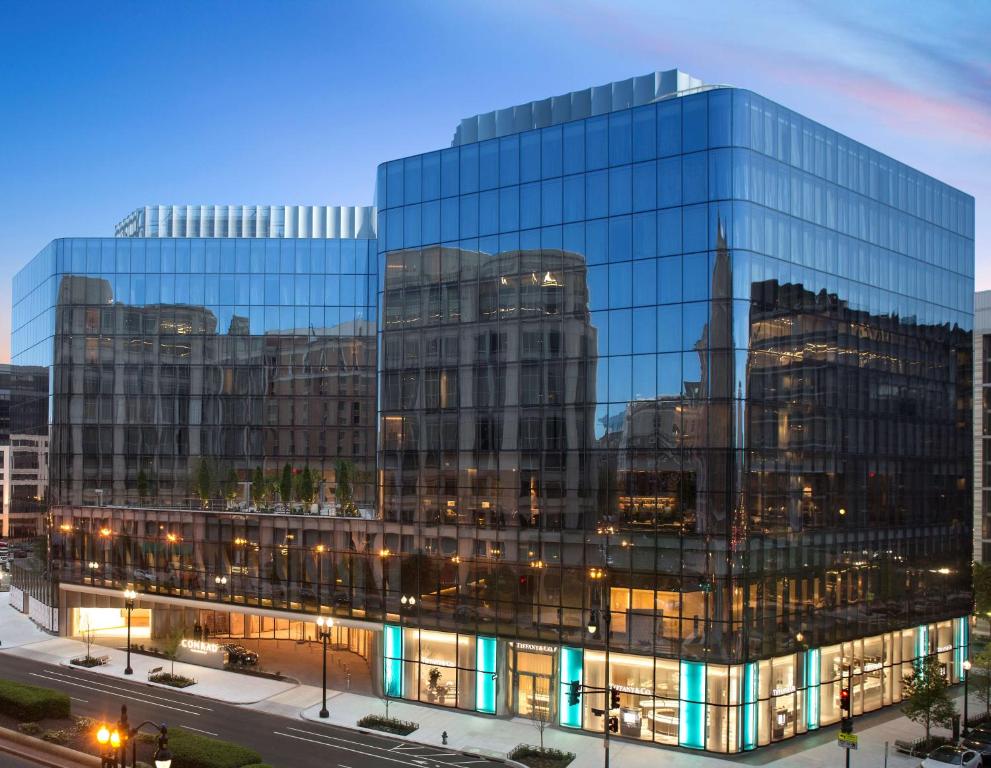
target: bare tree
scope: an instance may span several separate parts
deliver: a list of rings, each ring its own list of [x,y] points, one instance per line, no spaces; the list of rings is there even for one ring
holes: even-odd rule
[[[536,687],[531,695],[531,705],[530,718],[539,735],[539,743],[540,751],[544,753],[544,733],[546,729],[550,724],[550,710],[549,706],[538,704]]]

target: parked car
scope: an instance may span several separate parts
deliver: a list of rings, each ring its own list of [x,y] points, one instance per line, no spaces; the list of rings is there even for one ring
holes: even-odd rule
[[[982,765],[987,766],[991,766],[991,734],[987,731],[982,731],[976,734],[972,733],[967,735],[961,740],[960,745],[968,749],[974,750],[980,754],[982,759]]]
[[[253,666],[258,664],[258,654],[238,644],[226,644],[224,648],[227,664],[231,664],[245,666]]]
[[[931,752],[921,763],[919,768],[946,768],[946,766],[959,766],[963,768],[982,768],[983,762],[979,752],[962,746],[944,745]]]
[[[479,618],[479,614],[476,608],[470,605],[461,604],[456,606],[453,613],[455,621],[462,622],[477,622]]]
[[[351,597],[346,593],[336,593],[333,598],[333,606],[341,608],[350,608],[351,604]]]
[[[136,582],[141,582],[146,583],[151,582],[155,582],[157,578],[155,571],[148,569],[136,568],[133,572],[133,577]]]

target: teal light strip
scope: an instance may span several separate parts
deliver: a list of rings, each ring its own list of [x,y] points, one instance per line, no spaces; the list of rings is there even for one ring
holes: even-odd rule
[[[705,663],[682,661],[680,667],[680,706],[679,745],[704,750],[706,717],[705,708],[706,670]]]
[[[805,673],[806,689],[805,694],[807,721],[807,730],[814,730],[819,727],[820,713],[820,669],[821,653],[820,649],[811,649],[805,652]]]
[[[922,625],[917,628],[916,637],[916,654],[915,665],[918,670],[922,659],[929,655],[929,629],[928,625]]]
[[[401,698],[403,694],[402,653],[402,628],[394,625],[385,625],[383,632],[384,639],[383,668],[383,689],[387,697]]]
[[[483,713],[495,714],[497,701],[496,687],[497,677],[497,643],[496,638],[479,636],[476,639],[476,710]]]
[[[575,705],[568,705],[568,696],[569,684],[573,681],[583,682],[583,649],[562,647],[560,651],[560,678],[558,708],[560,725],[572,728],[581,728],[582,722],[582,709],[581,700]]]
[[[963,680],[963,663],[969,656],[969,625],[967,617],[954,620],[956,632],[954,661],[956,680]]]
[[[757,745],[756,733],[757,727],[758,662],[751,662],[743,665],[743,689],[742,704],[741,745],[743,750],[753,750]]]

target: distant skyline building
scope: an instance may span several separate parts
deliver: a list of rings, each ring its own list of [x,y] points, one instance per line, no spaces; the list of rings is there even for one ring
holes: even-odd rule
[[[672,69],[461,120],[451,146],[382,163],[377,169],[375,223],[367,238],[306,236],[228,237],[237,231],[273,232],[272,225],[190,208],[142,213],[119,232],[148,236],[55,240],[14,278],[14,361],[52,367],[52,557],[60,578],[60,628],[71,637],[96,623],[105,642],[120,643],[121,588],[137,587],[141,636],[155,639],[195,622],[217,637],[258,641],[316,638],[316,615],[335,615],[333,643],[361,657],[354,680],[377,694],[500,717],[532,717],[564,728],[718,753],[738,753],[836,724],[845,687],[855,716],[898,703],[919,658],[936,656],[952,684],[961,680],[969,649],[973,509],[974,198],[748,90],[711,85]],[[620,697],[612,717],[603,717],[604,690]],[[584,685],[577,704],[567,696],[572,682]]]
[[[375,237],[375,209],[369,206],[281,205],[156,205],[137,208],[115,226],[116,237],[175,238],[345,238],[369,239]]]

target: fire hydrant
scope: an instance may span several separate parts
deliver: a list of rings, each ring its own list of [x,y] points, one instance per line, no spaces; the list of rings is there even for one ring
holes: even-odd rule
[[[446,730],[442,732],[442,743],[443,745],[447,745],[448,741],[448,735],[446,731]]]

